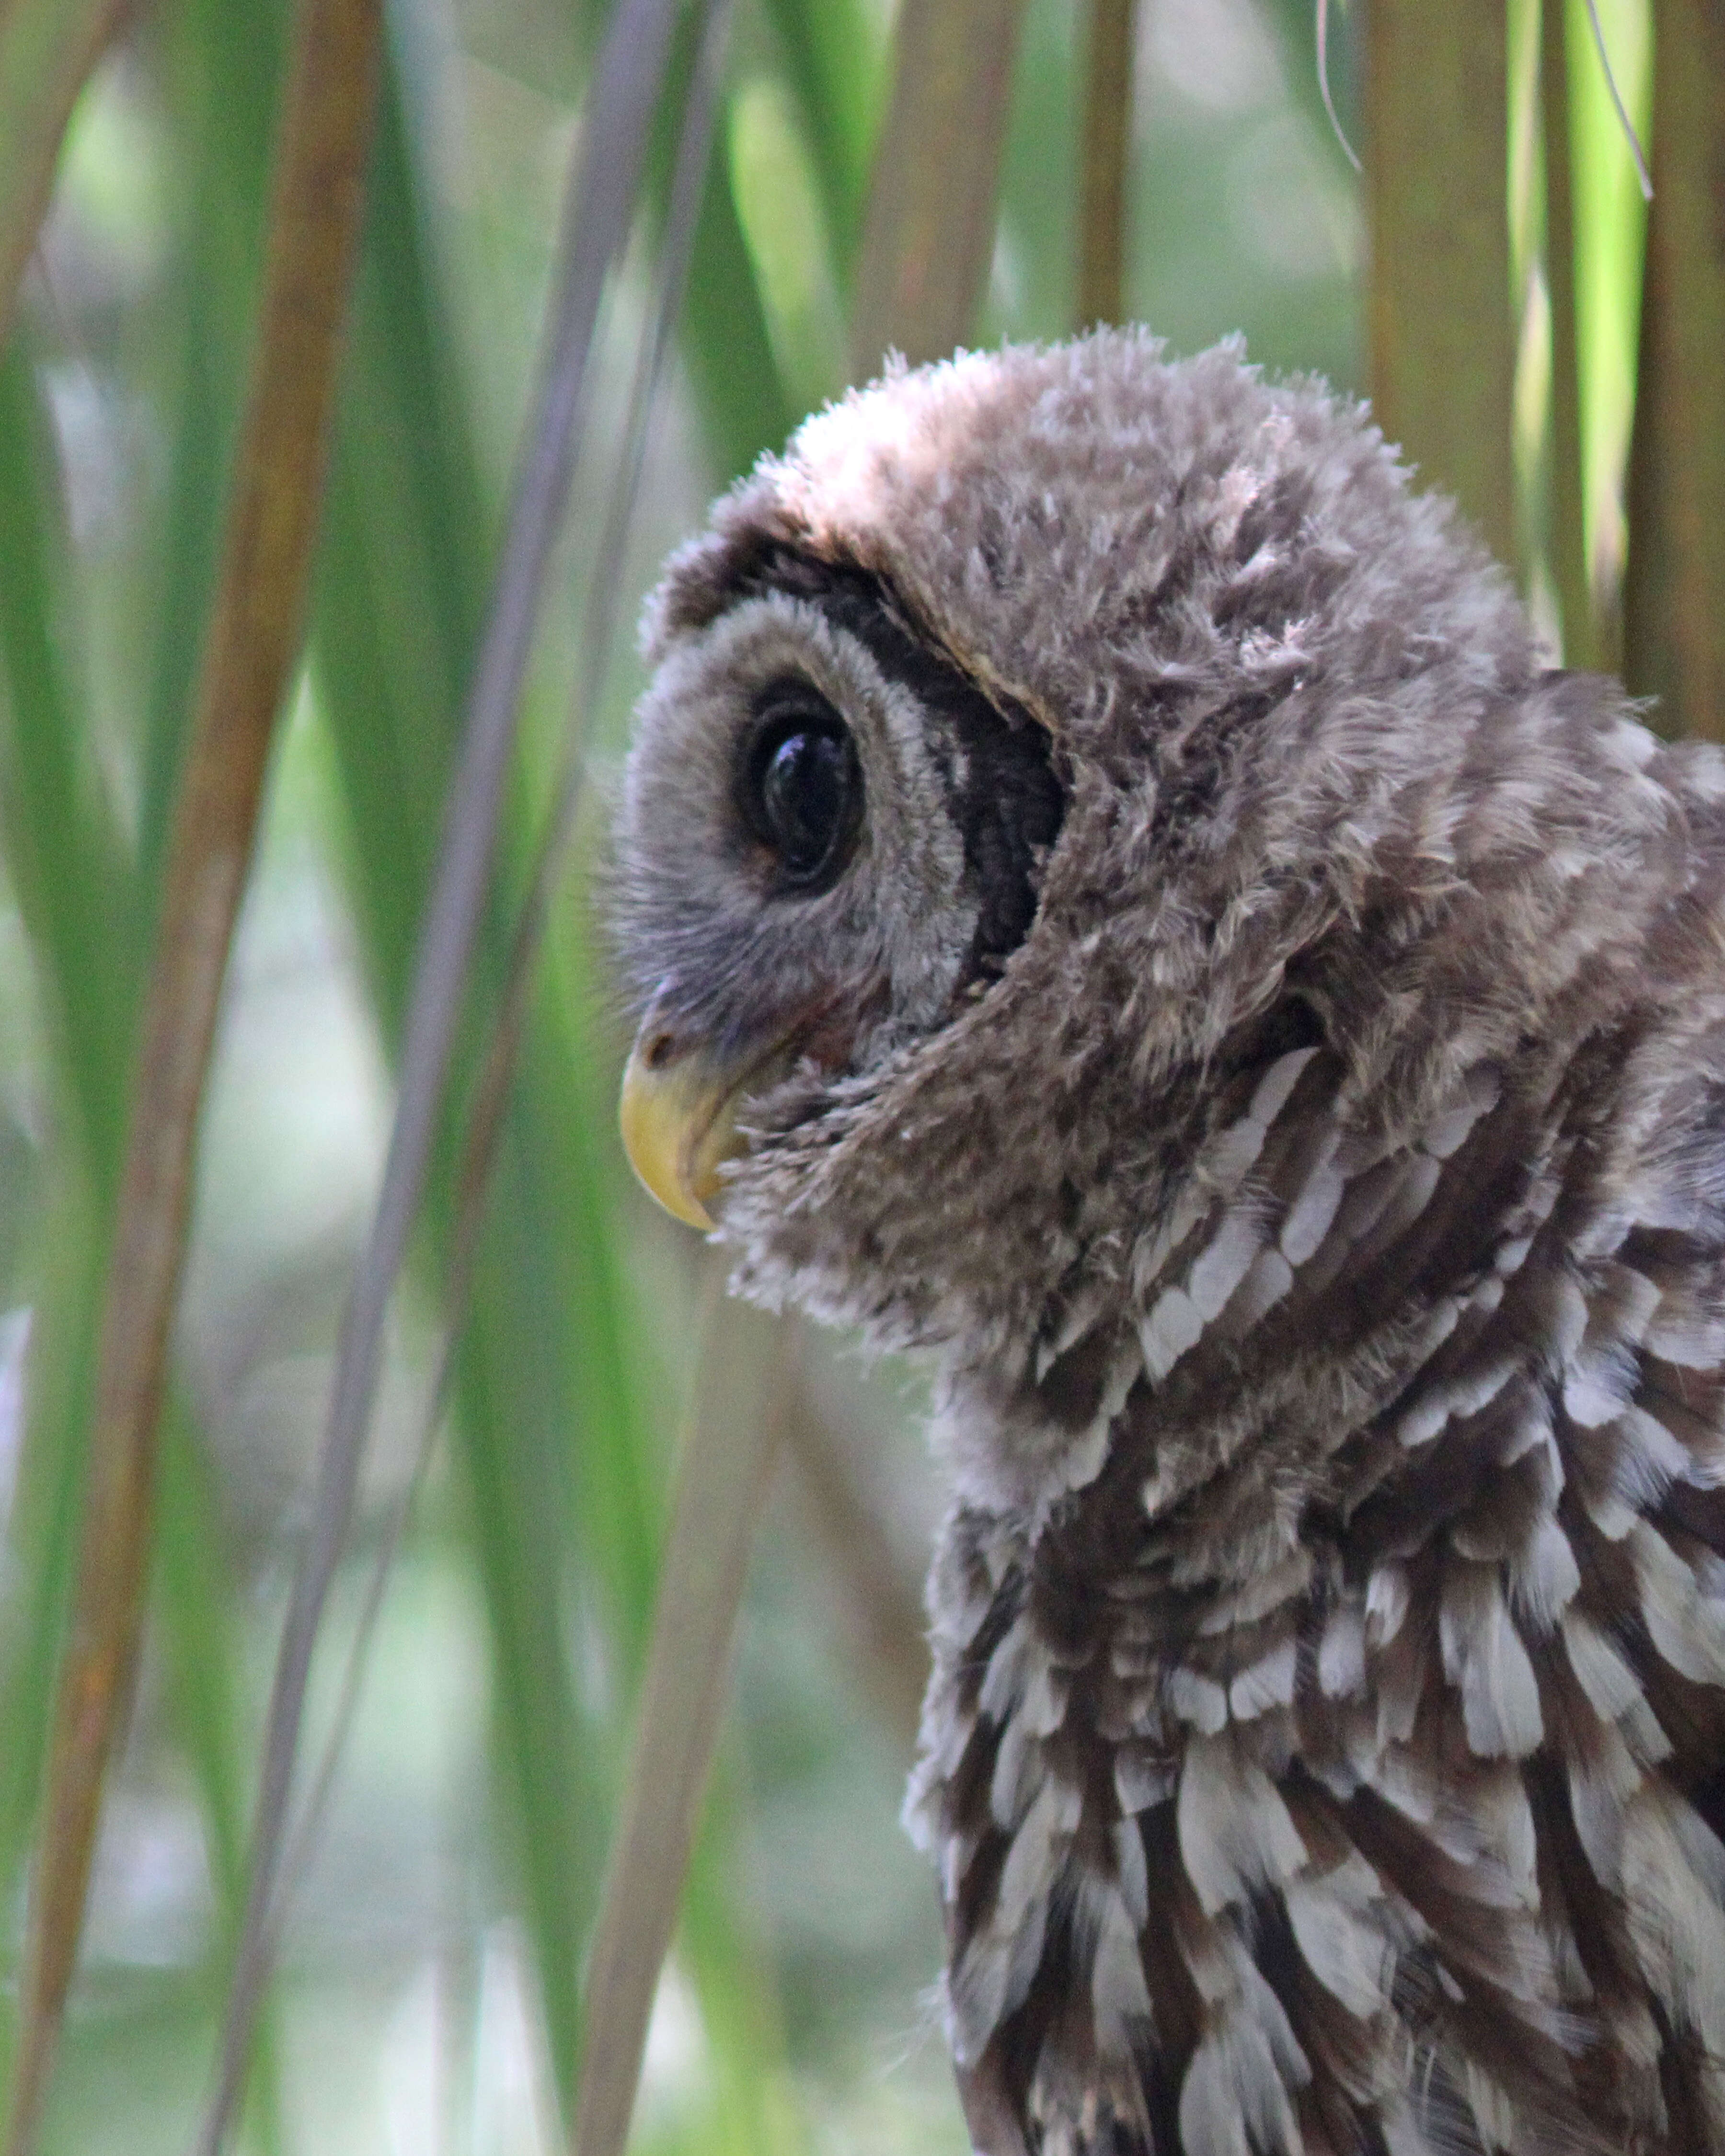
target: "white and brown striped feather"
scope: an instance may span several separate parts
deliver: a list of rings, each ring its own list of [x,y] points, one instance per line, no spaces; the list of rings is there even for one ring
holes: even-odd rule
[[[982,2147],[1111,2151],[1701,2152],[1725,2146],[1718,2051],[1725,2022],[1725,1277],[1719,1218],[1697,1219],[1687,1147],[1663,1122],[1653,1158],[1628,1159],[1578,1123],[1560,1072],[1527,1086],[1498,1070],[1471,1070],[1415,1142],[1386,1149],[1347,1129],[1334,1060],[1310,1049],[1272,1061],[1204,1149],[1136,1279],[1140,1375],[1117,1414],[1099,1481],[1058,1506],[1037,1537],[974,1513],[960,1520],[935,1589],[938,1671],[912,1816],[942,1863],[952,1943],[952,2035]],[[1217,1404],[1245,1397],[1256,1420],[1216,1457]],[[1717,1096],[1702,1079],[1685,1088],[1703,1116]],[[1303,1364],[1315,1343],[1329,1365],[1320,1384]]]

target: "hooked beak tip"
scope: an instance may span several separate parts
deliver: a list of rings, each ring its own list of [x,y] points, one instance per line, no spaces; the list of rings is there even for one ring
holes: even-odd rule
[[[735,1085],[729,1075],[716,1071],[696,1055],[673,1054],[666,1035],[642,1029],[625,1069],[619,1100],[619,1126],[627,1157],[644,1187],[672,1216],[697,1229],[710,1232],[716,1224],[708,1206],[721,1188],[720,1167],[737,1151],[735,1125]]]

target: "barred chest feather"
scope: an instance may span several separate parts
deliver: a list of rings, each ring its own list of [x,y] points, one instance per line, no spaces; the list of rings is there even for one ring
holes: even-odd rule
[[[974,2139],[993,2156],[1557,2156],[1725,2152],[1725,1034],[1702,1013],[1674,1029],[1625,1026],[1570,1051],[1463,1069],[1417,1132],[1373,1137],[1350,1125],[1339,1062],[1321,1045],[1280,1055],[1234,1081],[1196,1161],[1104,1293],[1076,1294],[1014,1394],[957,1384],[945,1418],[961,1476],[973,1451],[1040,1462],[1034,1502],[993,1502],[973,1486],[948,1521],[930,1592],[936,1663],[906,1817],[937,1863],[949,1935],[947,2025]]]

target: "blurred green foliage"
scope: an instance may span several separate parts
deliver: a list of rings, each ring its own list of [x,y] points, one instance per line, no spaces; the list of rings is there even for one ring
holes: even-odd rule
[[[141,1681],[110,1805],[47,2147],[96,2156],[186,2146],[210,2066],[249,1815],[254,1754],[348,1271],[377,1179],[396,1043],[454,737],[534,352],[557,203],[603,11],[595,0],[397,0],[304,671],[273,777],[207,1111]],[[694,1254],[630,1187],[611,1134],[620,1048],[609,1016],[589,870],[601,844],[602,786],[541,969],[490,1213],[447,1431],[397,1569],[336,1799],[290,1925],[248,2119],[250,2146],[338,2152],[550,2149],[580,2045],[580,1979],[651,1609],[670,1435],[688,1376]],[[277,0],[159,0],[136,12],[75,113],[20,319],[0,367],[0,1871],[18,1948],[136,1006],[208,600],[254,302],[285,17]],[[788,1488],[759,1552],[741,1649],[737,1704],[650,2040],[638,2144],[664,2149],[957,2151],[965,2144],[925,2000],[940,1955],[932,1886],[895,1827],[904,1736],[880,1722],[851,1659],[831,1573]],[[849,283],[890,66],[884,0],[745,0],[696,242],[678,367],[654,432],[625,581],[632,605],[710,495],[841,385]],[[1255,358],[1358,387],[1361,220],[1355,182],[1318,101],[1306,0],[1142,0],[1127,302],[1181,351],[1243,329]],[[647,209],[603,329],[603,362],[530,690],[454,1112],[465,1107],[501,989],[511,914],[543,817],[631,343],[648,300],[670,124]],[[1084,13],[1074,0],[1029,0],[980,338],[1058,336],[1071,326]],[[1592,89],[1577,94],[1591,547],[1613,547],[1626,437],[1637,215]],[[351,1575],[319,1665],[320,1731],[377,1529],[409,1471],[449,1248],[457,1122],[445,1132],[423,1237],[421,1271],[400,1299]],[[911,1572],[918,1571],[939,1491],[915,1432],[914,1389],[839,1356],[814,1384]],[[639,682],[626,649],[609,670],[593,767],[614,767]],[[1645,18],[1635,0],[1604,9],[1633,98],[1645,95]],[[1343,124],[1356,124],[1345,27],[1332,36]]]

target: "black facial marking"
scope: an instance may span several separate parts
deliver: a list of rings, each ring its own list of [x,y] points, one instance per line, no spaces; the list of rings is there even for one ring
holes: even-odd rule
[[[957,747],[952,768],[945,773],[949,808],[962,837],[967,868],[979,901],[978,924],[959,988],[995,973],[1025,937],[1035,916],[1040,860],[1059,834],[1066,796],[1051,762],[1053,745],[1045,728],[1014,704],[998,705],[915,632],[886,580],[860,568],[824,563],[783,546],[768,546],[739,583],[737,597],[776,591],[815,603],[831,623],[863,644],[886,675],[946,721]]]

